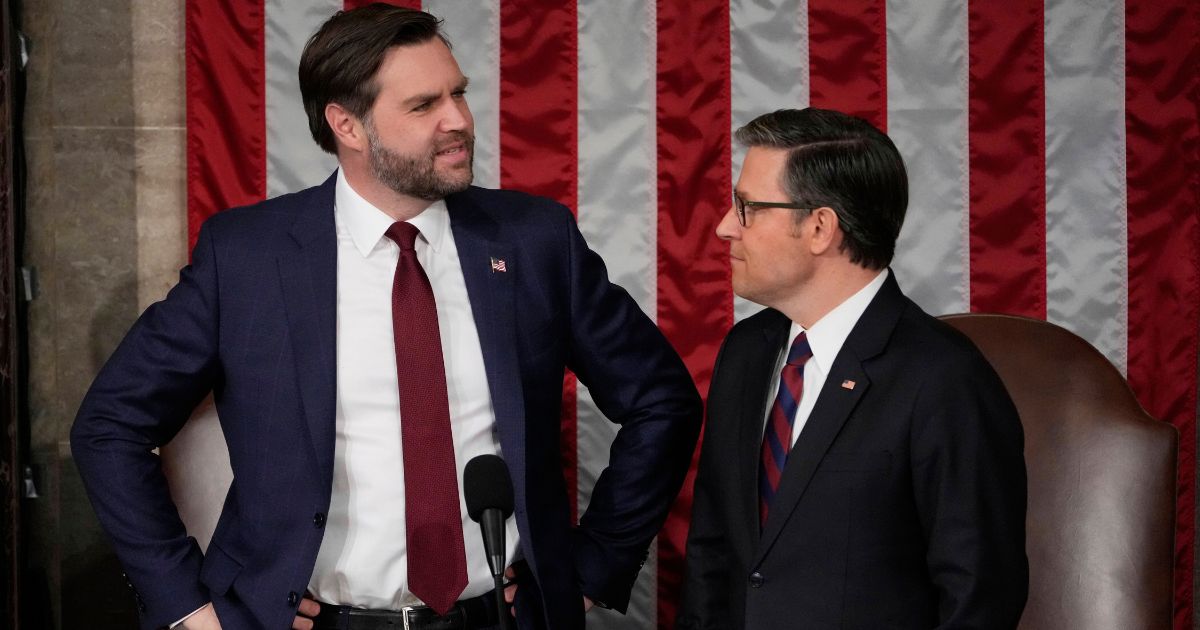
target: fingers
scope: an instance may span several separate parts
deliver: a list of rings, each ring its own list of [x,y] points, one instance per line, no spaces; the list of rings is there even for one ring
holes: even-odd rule
[[[510,614],[515,618],[515,608],[514,601],[518,586],[517,584],[513,583],[504,587],[504,598],[507,603],[510,604]]]
[[[320,605],[314,600],[308,597],[304,597],[301,602],[298,608],[299,615],[295,617],[291,626],[293,630],[312,630],[314,623],[311,618],[315,617],[320,612]]]
[[[314,617],[320,613],[320,605],[314,600],[305,596],[302,600],[298,608],[299,613],[308,617]]]
[[[504,598],[507,603],[511,605],[514,603],[517,586],[515,583],[510,583],[504,587]],[[504,577],[509,580],[515,580],[517,576],[516,571],[513,566],[509,565],[504,572]],[[511,613],[515,618],[515,606],[510,608]]]

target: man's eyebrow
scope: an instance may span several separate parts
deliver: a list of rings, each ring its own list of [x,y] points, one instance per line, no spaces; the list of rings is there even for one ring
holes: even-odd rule
[[[436,92],[429,92],[425,93],[416,94],[402,101],[405,106],[417,105],[418,104],[435,100],[440,94]]]
[[[412,106],[427,102],[436,100],[441,94],[440,92],[428,92],[416,94],[402,101],[402,104],[406,106]],[[454,89],[453,91],[462,91],[466,89],[469,82],[468,78],[464,76]]]

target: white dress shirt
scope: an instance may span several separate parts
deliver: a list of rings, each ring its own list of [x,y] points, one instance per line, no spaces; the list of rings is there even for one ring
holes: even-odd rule
[[[796,322],[792,322],[787,342],[777,357],[773,380],[767,401],[767,414],[764,418],[764,428],[779,388],[779,375],[785,361],[787,353],[795,339],[802,332],[807,332],[807,338],[814,356],[805,364],[803,391],[792,428],[792,446],[796,442],[812,411],[834,361],[848,336],[889,275],[886,267],[874,279],[811,326],[807,331]]]
[[[405,491],[397,371],[392,330],[391,293],[400,248],[383,234],[394,221],[355,192],[338,170],[335,212],[337,242],[337,371],[336,438],[332,495],[323,539],[308,590],[321,602],[379,609],[396,609],[421,602],[408,590],[405,521]],[[494,588],[478,525],[469,519],[462,493],[462,475],[467,461],[480,454],[501,454],[479,339],[445,202],[437,201],[410,222],[422,232],[415,245],[416,255],[431,283],[436,302],[457,471],[469,584],[459,599],[481,595]],[[507,521],[507,560],[512,562],[518,543],[514,518]]]

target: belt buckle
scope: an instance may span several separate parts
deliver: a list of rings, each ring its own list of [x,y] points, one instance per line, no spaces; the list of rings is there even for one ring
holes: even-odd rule
[[[411,605],[402,607],[400,611],[401,613],[403,625],[403,630],[411,630],[410,626],[409,613],[415,611],[420,608],[424,608],[424,606],[415,606]]]

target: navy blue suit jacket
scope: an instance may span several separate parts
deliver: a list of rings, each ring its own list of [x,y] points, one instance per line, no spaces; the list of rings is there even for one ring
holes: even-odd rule
[[[191,262],[167,297],[145,311],[100,373],[83,402],[71,434],[73,452],[95,508],[136,591],[145,629],[172,623],[211,599],[225,628],[288,628],[313,569],[331,496],[335,434],[336,249],[333,176],[324,185],[215,215],[202,226]],[[685,474],[699,428],[700,400],[682,362],[626,292],[609,282],[602,260],[586,246],[568,209],[551,201],[519,193],[471,188],[446,200],[481,345],[503,455],[511,470],[522,550],[534,579],[518,592],[522,627],[583,628],[581,593],[623,611],[637,573]],[[186,532],[170,496],[154,448],[172,440],[195,406],[212,391],[235,475],[206,555]],[[560,403],[564,366],[573,370],[607,418],[622,425],[581,525],[573,528],[560,457]],[[505,260],[506,272],[493,272],[491,259]]]
[[[769,393],[779,353],[787,342],[791,323],[781,312],[769,308],[737,324],[727,336],[715,365],[687,548],[687,568],[677,630],[889,629],[904,630],[957,629],[998,630],[1016,628],[1027,597],[1028,569],[1024,546],[1026,495],[1022,429],[1017,412],[996,372],[966,336],[928,315],[903,294],[890,274],[837,353],[816,403],[788,457],[767,521],[759,528],[758,468]]]

